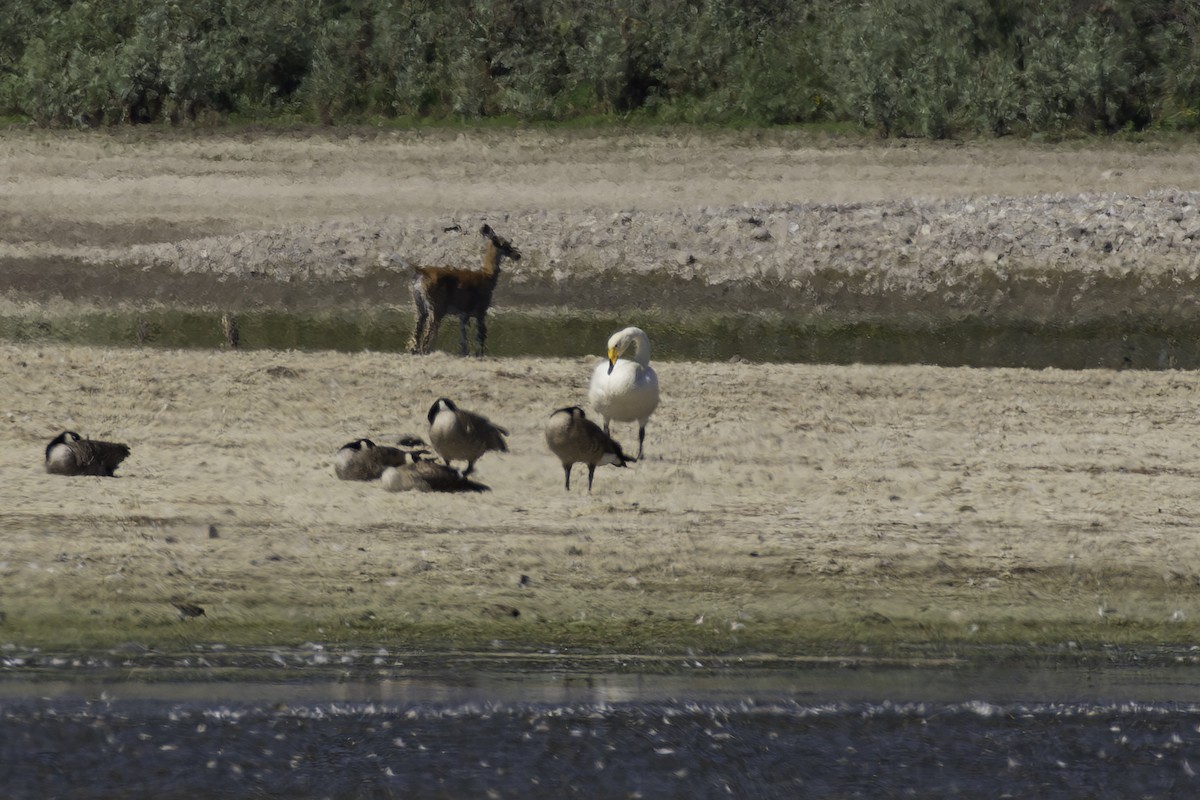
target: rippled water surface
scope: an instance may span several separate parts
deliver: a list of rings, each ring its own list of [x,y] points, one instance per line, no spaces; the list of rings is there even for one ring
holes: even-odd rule
[[[109,680],[10,680],[0,683],[0,786],[4,797],[584,797],[1192,797],[1200,790],[1200,674],[1195,669],[1127,670],[830,669],[659,675],[457,673],[453,676],[357,682],[235,682],[131,683]]]

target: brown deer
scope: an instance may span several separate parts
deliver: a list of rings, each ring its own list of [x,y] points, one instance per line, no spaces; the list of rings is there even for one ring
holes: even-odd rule
[[[417,317],[411,344],[411,352],[422,354],[430,352],[436,339],[441,321],[448,313],[459,316],[461,328],[461,355],[468,355],[468,325],[471,318],[475,318],[479,355],[483,355],[486,348],[486,316],[504,259],[520,260],[521,254],[509,241],[499,236],[486,223],[479,232],[486,240],[482,270],[446,266],[432,267],[415,266],[412,288]]]

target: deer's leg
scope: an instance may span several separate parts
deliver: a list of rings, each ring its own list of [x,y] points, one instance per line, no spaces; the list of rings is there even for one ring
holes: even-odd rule
[[[424,307],[419,305],[417,311],[417,318],[414,330],[410,344],[410,350],[413,354],[426,352],[423,347],[422,339],[428,316],[428,312]]]
[[[441,316],[435,309],[430,317],[425,334],[425,338],[422,347],[422,352],[427,353],[431,352],[436,341],[440,326]]]
[[[482,357],[486,352],[486,337],[487,331],[485,317],[486,311],[477,314],[476,322],[478,345],[478,355]]]
[[[426,352],[423,348],[423,335],[429,313],[429,308],[427,303],[419,290],[414,288],[413,294],[414,304],[417,315],[415,326],[410,344],[410,350],[413,354]]]
[[[464,312],[459,315],[460,323],[460,341],[461,355],[465,357],[469,354],[468,335],[469,320],[470,318],[468,314]]]

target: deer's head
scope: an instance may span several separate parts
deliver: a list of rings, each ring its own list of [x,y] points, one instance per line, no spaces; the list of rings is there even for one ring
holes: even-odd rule
[[[498,235],[491,229],[489,225],[485,224],[481,228],[480,232],[483,237],[489,240],[499,256],[503,258],[508,258],[516,261],[522,258],[520,251],[513,247],[510,241]]]

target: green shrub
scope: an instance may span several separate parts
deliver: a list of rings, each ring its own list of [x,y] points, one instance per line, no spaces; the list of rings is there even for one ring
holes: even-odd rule
[[[1051,130],[1113,131],[1157,125],[1191,130],[1200,124],[1200,5],[1189,0],[883,0],[850,4],[834,0],[620,0],[606,5],[558,0],[259,0],[10,0],[0,5],[0,114],[24,114],[44,125],[92,125],[297,114],[331,124],[365,117],[567,119],[634,115],[670,121],[775,124],[851,121],[886,135],[954,136]]]

